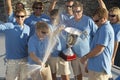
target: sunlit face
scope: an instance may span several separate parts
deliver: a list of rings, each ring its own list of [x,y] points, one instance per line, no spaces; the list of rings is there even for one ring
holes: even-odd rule
[[[48,32],[46,31],[40,30],[36,30],[36,33],[39,38],[40,39],[44,39],[48,34]]]
[[[118,22],[118,20],[117,15],[112,12],[109,12],[109,19],[112,24],[113,22],[113,24]]]
[[[75,19],[76,20],[80,20],[82,16],[83,10],[82,11],[81,7],[73,7],[73,12]]]
[[[19,25],[23,25],[24,23],[24,22],[26,15],[24,12],[19,12],[21,13],[16,13],[15,18],[16,16],[16,20]]]
[[[33,11],[34,9],[34,13],[36,16],[40,16],[43,10],[43,6],[39,5],[38,5],[35,7],[34,7]]]

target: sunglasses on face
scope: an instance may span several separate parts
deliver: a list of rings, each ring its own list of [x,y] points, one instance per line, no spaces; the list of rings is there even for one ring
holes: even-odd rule
[[[74,6],[66,5],[67,8],[72,8]]]
[[[94,20],[95,23],[99,22],[99,20]]]
[[[39,9],[40,10],[44,7],[35,7],[35,9],[37,9],[38,10]]]
[[[49,32],[42,31],[40,32],[44,35],[47,35],[48,33]]]
[[[109,13],[109,17],[115,17],[117,15],[110,15]]]
[[[26,16],[24,15],[17,15],[14,17],[19,18],[24,18]]]
[[[82,11],[80,10],[73,10],[73,13],[80,13]]]

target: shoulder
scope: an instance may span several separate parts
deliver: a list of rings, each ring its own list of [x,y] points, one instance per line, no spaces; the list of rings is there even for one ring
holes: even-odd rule
[[[33,43],[37,42],[36,35],[35,34],[33,35],[29,38],[29,42],[27,43]]]

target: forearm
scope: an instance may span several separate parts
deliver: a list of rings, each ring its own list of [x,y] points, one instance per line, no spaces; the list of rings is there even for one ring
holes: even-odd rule
[[[12,11],[13,11],[12,6],[11,0],[6,0],[7,10],[8,15],[11,15]]]
[[[100,55],[103,51],[105,47],[101,45],[97,45],[95,48],[86,55],[85,56],[87,59]]]
[[[49,9],[49,13],[50,12],[55,8],[57,1],[58,0],[54,0],[53,3],[52,1]]]
[[[103,8],[107,9],[105,3],[104,4],[103,0],[98,0],[99,5],[102,9]]]
[[[42,63],[42,62],[34,53],[30,53],[30,58],[39,65],[43,64]]]
[[[116,53],[118,48],[119,42],[115,42],[114,45],[114,50],[113,54],[112,59],[115,59]]]

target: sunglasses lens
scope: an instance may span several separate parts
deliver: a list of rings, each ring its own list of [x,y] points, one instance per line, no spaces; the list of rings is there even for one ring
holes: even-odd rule
[[[66,5],[67,8],[72,8],[72,6]]]
[[[41,11],[42,7],[35,7],[35,9],[40,9]]]
[[[100,21],[98,20],[93,21],[96,22],[96,23]]]
[[[47,33],[48,32],[41,31],[42,34],[46,35]]]
[[[22,15],[16,15],[16,18],[24,18],[26,16]]]
[[[76,11],[73,11],[73,13],[80,13],[82,11],[80,10]]]
[[[109,15],[109,17],[115,17],[117,15]]]

